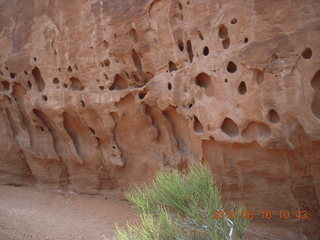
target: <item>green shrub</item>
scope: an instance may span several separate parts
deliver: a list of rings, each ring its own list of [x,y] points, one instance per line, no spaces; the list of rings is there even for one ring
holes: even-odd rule
[[[241,217],[241,213],[245,210],[243,206],[231,203],[227,205],[222,204],[220,189],[214,181],[210,169],[204,165],[200,164],[191,166],[187,173],[183,174],[177,170],[165,170],[158,173],[150,184],[141,186],[135,186],[129,191],[125,193],[126,198],[137,207],[141,214],[141,223],[138,225],[128,226],[127,230],[117,227],[116,240],[217,240],[231,239],[235,236],[239,238],[243,237],[248,220]],[[218,219],[212,219],[213,215],[213,211],[222,211],[230,213]],[[237,218],[232,218],[230,214],[235,211]]]

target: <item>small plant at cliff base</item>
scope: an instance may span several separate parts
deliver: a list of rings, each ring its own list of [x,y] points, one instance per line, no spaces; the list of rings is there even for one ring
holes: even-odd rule
[[[243,238],[248,221],[240,216],[245,207],[234,204],[223,205],[219,188],[214,182],[209,168],[201,164],[202,165],[193,165],[185,175],[176,170],[165,170],[158,173],[155,178],[150,184],[146,184],[141,187],[133,186],[133,189],[125,193],[127,199],[139,209],[141,220],[140,224],[128,226],[126,230],[117,226],[116,239],[119,240],[226,240]],[[213,219],[214,216],[213,211],[226,212],[218,219]],[[236,218],[230,217],[230,213],[236,214]]]

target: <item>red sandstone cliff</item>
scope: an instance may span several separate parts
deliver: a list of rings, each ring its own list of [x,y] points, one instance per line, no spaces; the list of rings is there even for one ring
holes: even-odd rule
[[[132,182],[150,178],[156,170],[168,166],[184,168],[187,162],[203,160],[209,163],[217,180],[221,183],[224,194],[247,204],[250,209],[307,209],[312,216],[312,221],[298,226],[314,234],[319,226],[320,165],[320,2],[316,0],[289,0],[279,1],[245,0],[241,1],[181,0],[133,0],[43,1],[1,0],[0,8],[0,182],[8,184],[53,184],[81,193],[96,193],[108,188],[120,187]]]

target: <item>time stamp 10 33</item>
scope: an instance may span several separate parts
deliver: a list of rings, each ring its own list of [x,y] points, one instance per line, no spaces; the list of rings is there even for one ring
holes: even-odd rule
[[[274,211],[268,210],[262,210],[259,212],[255,212],[247,210],[241,211],[243,212],[238,213],[235,211],[230,211],[219,210],[215,211],[212,211],[212,219],[221,219],[226,218],[233,219],[237,218],[250,219],[250,220],[255,219],[260,219],[271,220],[276,218],[285,220],[290,219],[297,219],[304,220],[308,219],[309,215],[307,210],[299,210],[295,211],[283,210]]]

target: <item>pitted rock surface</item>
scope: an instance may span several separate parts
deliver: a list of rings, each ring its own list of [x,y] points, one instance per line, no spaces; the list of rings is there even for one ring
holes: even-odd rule
[[[262,209],[291,210],[307,209],[310,213],[310,220],[296,227],[307,234],[316,234],[319,228],[320,165],[320,2],[316,0],[286,0],[282,1],[242,0],[232,1],[188,0],[132,0],[30,1],[0,1],[0,181],[6,184],[48,184],[80,193],[96,194],[105,189],[123,187],[129,183],[150,179],[157,170],[167,167],[186,168],[187,164],[202,160],[210,165],[216,179],[221,185],[224,195],[244,203],[252,210]]]

